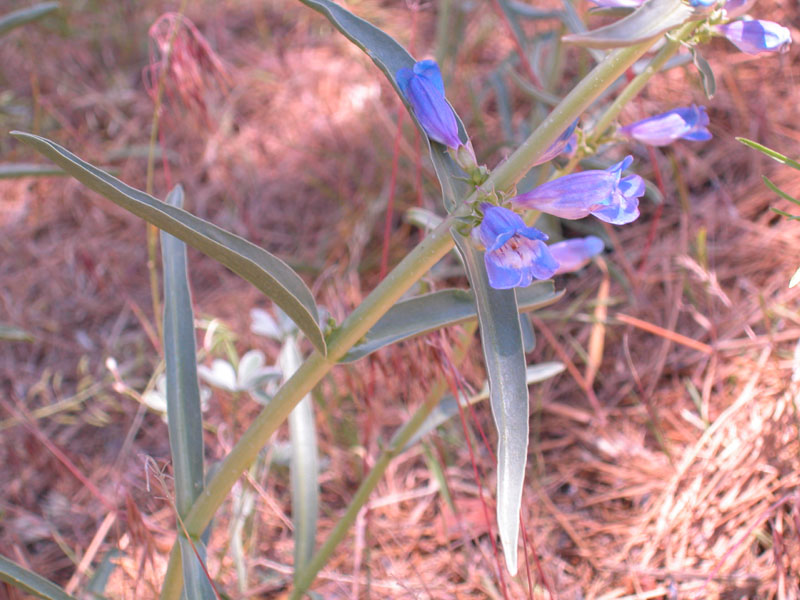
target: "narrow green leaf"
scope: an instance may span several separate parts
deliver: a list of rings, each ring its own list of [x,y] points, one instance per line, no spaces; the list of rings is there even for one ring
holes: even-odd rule
[[[709,99],[713,98],[716,92],[716,84],[714,74],[709,64],[702,55],[698,52],[696,48],[692,46],[691,53],[693,62],[701,76],[702,83],[706,97]]]
[[[162,230],[161,238],[164,286],[164,345],[168,428],[173,467],[176,508],[180,519],[185,517],[204,486],[204,451],[201,404],[197,371],[196,344],[193,311],[189,286],[185,243]],[[187,539],[180,533],[184,579],[184,596],[187,600],[215,598],[206,575]],[[170,207],[182,208],[184,197],[183,187],[178,185],[167,196],[166,202]]]
[[[796,199],[776,186],[770,179],[765,176],[762,176],[763,181],[768,188],[781,197],[786,200],[795,204],[800,205],[800,200]]]
[[[516,0],[504,0],[504,4],[517,16],[522,18],[534,20],[549,19],[563,19],[563,12],[552,10],[542,10]]]
[[[700,18],[690,6],[680,0],[648,0],[629,15],[609,25],[581,34],[572,34],[564,36],[563,41],[591,48],[600,48],[607,49],[631,46],[659,36],[676,27],[681,25],[694,18]]]
[[[111,576],[118,565],[116,559],[126,556],[124,552],[117,548],[111,547],[103,556],[98,565],[94,567],[94,571],[84,590],[91,596],[88,597],[99,600],[105,597],[105,591]]]
[[[315,551],[319,502],[319,491],[318,476],[319,472],[317,438],[312,398],[307,394],[289,414],[289,428],[291,447],[290,471],[294,549],[294,570],[297,577],[310,562]],[[289,337],[285,341],[279,357],[279,362],[285,381],[299,368],[302,358],[294,337]]]
[[[26,143],[61,167],[83,184],[135,215],[178,238],[216,260],[260,289],[288,314],[322,354],[326,353],[325,340],[318,323],[318,315],[312,294],[300,277],[281,260],[255,245],[181,209],[170,206],[143,192],[127,185],[78,157],[59,145],[45,138],[22,132],[12,132],[13,136]]]
[[[189,540],[181,533],[178,537],[181,556],[184,584],[182,596],[182,600],[214,600],[219,598],[211,584],[206,566],[206,551],[205,544],[200,540]]]
[[[567,29],[575,35],[582,35],[587,32],[587,28],[578,12],[573,4],[572,0],[562,0],[562,5],[564,8],[564,15],[562,20]],[[593,58],[598,63],[602,61],[604,57],[604,53],[598,49],[587,47],[586,50]]]
[[[791,167],[797,170],[800,170],[800,163],[787,157],[780,153],[747,138],[738,137],[734,138],[745,145],[761,152],[767,156],[783,164]]]
[[[64,176],[68,174],[62,170],[48,165],[44,165],[23,163],[6,163],[0,165],[0,179],[6,179],[26,177],[45,176]]]
[[[61,588],[48,580],[12,561],[0,555],[0,580],[5,582],[39,598],[46,600],[76,600],[74,597],[68,594]]]
[[[526,366],[515,291],[494,289],[489,284],[482,255],[466,237],[454,232],[456,244],[464,260],[471,287],[475,295],[483,350],[490,390],[490,402],[498,437],[497,460],[497,523],[507,567],[512,576],[518,571],[518,547],[519,519],[527,456],[529,430],[528,393],[526,382]]]
[[[390,36],[370,23],[329,0],[299,0],[306,5],[325,16],[342,34],[367,54],[384,74],[406,106],[411,116],[428,144],[433,165],[443,190],[444,207],[451,212],[458,201],[467,195],[469,189],[462,179],[465,175],[450,156],[445,146],[429,139],[420,125],[396,82],[395,75],[400,68],[412,68],[416,61],[401,45]],[[456,113],[460,138],[466,142],[468,138],[462,122]]]
[[[445,395],[419,428],[417,432],[411,437],[402,450],[404,451],[410,448],[428,434],[459,413],[458,404],[452,395]],[[559,374],[565,370],[565,366],[559,362],[547,362],[526,367],[526,385],[530,385],[544,381]],[[461,397],[461,405],[465,406],[477,403],[489,398],[489,388],[486,384],[481,391],[468,398]]]
[[[800,220],[800,215],[795,215],[774,207],[769,207],[772,211],[792,221],[796,221]]]
[[[789,286],[790,288],[794,287],[800,283],[800,268],[798,268],[792,277],[790,281]]]
[[[186,245],[180,240],[165,232],[161,232],[164,291],[164,345],[168,426],[174,473],[176,507],[180,516],[185,516],[196,498],[202,492],[204,475],[203,462],[204,453],[201,405],[197,369],[196,343],[191,295],[189,287],[186,253]],[[178,185],[168,195],[166,201],[171,207],[182,208],[184,195],[182,186]]]
[[[523,341],[523,348],[525,355],[531,352],[535,349],[536,341],[535,333],[530,319],[522,312],[520,314],[520,324]],[[519,294],[517,298],[519,304]],[[520,311],[522,311],[522,307],[520,307]]]
[[[340,362],[352,362],[368,355],[388,345],[446,327],[468,322],[476,318],[476,309],[474,295],[467,290],[447,289],[408,299],[397,303],[375,324],[365,336],[362,342],[355,346],[342,358]],[[535,310],[553,303],[560,298],[563,292],[555,293],[552,281],[540,281],[518,291],[519,311],[524,312]]]
[[[9,341],[23,341],[30,342],[34,341],[34,337],[28,332],[18,327],[0,322],[0,340]]]
[[[46,2],[25,8],[0,16],[0,37],[15,28],[38,20],[59,9],[60,5],[59,2]]]

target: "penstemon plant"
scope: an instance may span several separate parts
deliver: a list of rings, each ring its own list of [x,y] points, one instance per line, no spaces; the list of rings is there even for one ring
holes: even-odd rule
[[[293,432],[314,423],[309,401],[302,404],[303,413],[292,412],[335,365],[359,359],[391,343],[457,323],[467,323],[455,353],[463,355],[479,323],[489,387],[489,400],[497,431],[496,520],[508,573],[517,574],[519,520],[528,448],[528,385],[559,370],[526,366],[524,333],[519,314],[554,303],[558,298],[550,277],[579,269],[605,248],[596,235],[548,244],[548,236],[532,224],[541,212],[563,219],[593,218],[621,227],[637,219],[646,181],[631,171],[633,156],[606,158],[617,145],[667,145],[679,139],[698,142],[710,139],[708,114],[703,106],[680,107],[619,128],[614,126],[624,106],[683,48],[689,49],[709,95],[713,94],[713,74],[696,49],[715,35],[725,37],[745,53],[785,51],[791,38],[787,29],[773,22],[738,19],[748,7],[742,1],[668,0],[592,0],[601,9],[627,12],[621,19],[591,32],[575,24],[573,7],[565,1],[564,21],[574,29],[562,41],[587,48],[598,63],[562,99],[543,89],[536,93],[554,107],[508,158],[492,169],[479,163],[470,136],[446,97],[443,77],[435,60],[416,60],[389,35],[330,0],[301,0],[368,54],[402,99],[425,138],[442,191],[444,212],[425,239],[405,257],[341,324],[322,323],[311,291],[293,270],[272,254],[180,208],[184,193],[178,186],[164,202],[123,183],[50,140],[21,131],[12,133],[86,186],[161,229],[165,284],[164,321],[167,409],[174,474],[178,541],[173,549],[160,597],[213,598],[217,593],[205,567],[205,530],[243,472],[251,468],[274,431],[293,415]],[[315,349],[303,361],[291,335],[292,357],[281,370],[287,378],[211,476],[203,469],[202,416],[184,243],[193,246],[252,283],[284,311]],[[309,497],[292,499],[303,521],[295,528],[297,545],[293,599],[304,595],[366,501],[392,458],[436,423],[430,420],[447,387],[443,378],[435,382],[427,399],[393,438],[360,487],[341,522],[318,550],[314,551],[316,506],[313,487],[299,485],[316,479],[316,461],[292,491]],[[404,300],[405,293],[454,247],[462,260],[470,290],[441,290]],[[46,582],[0,558],[0,578],[44,591]],[[517,185],[540,164],[540,185],[517,190]],[[609,166],[573,172],[588,158]],[[613,87],[617,93],[613,102],[596,106],[596,101]],[[622,76],[635,65],[637,73],[627,84]],[[68,597],[47,587],[42,597]],[[660,42],[660,48],[649,58],[642,58]],[[451,398],[452,405],[469,401]]]

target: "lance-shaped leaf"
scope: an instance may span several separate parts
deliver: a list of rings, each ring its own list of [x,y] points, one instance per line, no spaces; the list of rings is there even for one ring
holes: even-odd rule
[[[0,15],[0,37],[15,28],[38,20],[59,9],[59,2],[46,2],[8,13],[4,15]]]
[[[12,561],[0,555],[0,580],[18,588],[32,595],[45,600],[76,600],[74,597],[68,594],[61,588],[48,580]]]
[[[26,177],[47,176],[63,176],[68,175],[63,170],[49,165],[44,165],[21,163],[6,163],[0,165],[0,179],[6,179]]]
[[[507,567],[512,576],[516,574],[518,567],[518,548],[519,518],[527,457],[529,429],[528,392],[526,381],[526,366],[516,298],[514,289],[501,290],[492,288],[489,283],[482,255],[466,237],[454,232],[457,247],[462,255],[476,303],[482,344],[490,391],[490,402],[498,436],[497,459],[497,523]]]
[[[591,48],[616,48],[634,45],[658,36],[695,18],[702,18],[701,14],[697,13],[687,4],[679,0],[648,0],[631,14],[609,25],[581,34],[572,34],[564,36],[563,41]]]
[[[737,137],[736,140],[751,148],[755,149],[780,163],[791,167],[797,170],[800,170],[800,163],[778,152],[749,139],[740,137]]]
[[[711,100],[716,93],[716,84],[713,71],[707,60],[699,53],[695,47],[691,47],[691,53],[692,59],[695,66],[700,74],[703,87],[706,97]]]
[[[289,430],[291,446],[290,471],[294,552],[294,569],[297,578],[311,560],[315,550],[318,514],[319,510],[318,451],[314,409],[311,396],[307,394],[289,414]],[[302,365],[302,357],[294,336],[289,336],[284,342],[279,358],[279,363],[285,381]]]
[[[355,346],[342,358],[340,362],[351,362],[364,357],[388,345],[446,327],[465,323],[476,318],[475,296],[467,290],[447,289],[408,299],[397,303],[374,325],[359,344]],[[564,292],[555,293],[553,281],[539,281],[517,291],[519,312],[528,312],[552,304],[562,296]]]
[[[26,143],[58,165],[83,184],[128,211],[183,241],[224,265],[260,289],[288,314],[322,354],[326,353],[325,339],[318,324],[318,313],[312,294],[300,277],[281,260],[246,240],[176,207],[171,206],[124,183],[81,159],[56,143],[42,137],[22,132],[12,132],[13,136]]]
[[[184,518],[203,488],[204,468],[203,464],[204,452],[201,402],[197,370],[196,345],[193,312],[188,279],[186,245],[180,240],[162,231],[161,239],[164,280],[164,344],[168,425],[175,489],[175,503],[179,518]],[[188,540],[180,534],[184,578],[184,597],[213,600],[214,596],[206,574]],[[168,195],[166,201],[169,206],[182,208],[184,195],[182,186],[178,185]]]
[[[411,109],[395,78],[397,71],[402,68],[412,69],[416,61],[401,45],[390,36],[370,23],[329,0],[300,0],[305,4],[323,15],[347,38],[366,53],[384,74],[409,110],[410,115],[421,131],[423,139],[427,140],[433,164],[442,188],[445,207],[450,212],[455,206],[457,201],[465,197],[468,189],[462,179],[465,175],[452,159],[444,145],[430,140]],[[463,140],[467,139],[463,124],[456,113],[459,130],[459,137]]]
[[[164,284],[164,344],[168,425],[175,484],[176,508],[183,518],[203,488],[203,458],[204,454],[201,404],[197,368],[196,345],[193,312],[187,272],[186,245],[177,238],[162,232],[161,238]],[[169,205],[182,208],[184,194],[182,186],[178,185],[168,195],[166,201]]]

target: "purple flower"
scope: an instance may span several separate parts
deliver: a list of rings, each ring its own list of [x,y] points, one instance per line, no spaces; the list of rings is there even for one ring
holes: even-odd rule
[[[624,160],[604,170],[590,170],[564,176],[544,184],[526,193],[511,199],[511,203],[523,208],[534,209],[566,219],[579,219],[591,214],[604,221],[619,225],[630,223],[639,217],[638,199],[645,191],[644,181],[637,174],[621,178],[622,171],[629,167],[633,160],[632,156],[627,156]]]
[[[542,164],[551,160],[560,154],[565,151],[573,136],[578,120],[575,120],[543,154],[532,164],[537,165]]]
[[[549,237],[535,228],[527,226],[519,215],[508,209],[484,203],[480,205],[484,213],[484,218],[479,227],[473,230],[473,234],[486,248],[484,259],[490,285],[496,289],[504,289],[529,286],[533,279],[546,279],[551,277],[559,266],[544,243]]]
[[[689,4],[693,7],[698,8],[698,7],[707,8],[714,6],[717,2],[717,0],[689,0]]]
[[[432,60],[424,60],[416,63],[412,69],[402,68],[397,71],[396,78],[398,85],[411,106],[418,120],[430,139],[455,149],[462,145],[458,132],[458,126],[455,114],[445,98],[444,83],[437,63]]]
[[[567,240],[553,244],[548,247],[553,257],[559,265],[555,275],[576,271],[585,265],[594,256],[602,252],[604,248],[604,243],[600,238],[593,236],[589,236],[584,238],[576,238]]]
[[[712,138],[707,128],[709,120],[704,107],[693,105],[689,107],[681,107],[628,125],[620,129],[620,134],[648,145],[659,146],[666,145],[678,139],[684,139],[698,141],[704,141]]]
[[[790,30],[774,22],[762,20],[741,20],[717,26],[716,30],[720,32],[741,51],[750,54],[758,54],[762,52],[788,52],[791,41],[791,35]]]

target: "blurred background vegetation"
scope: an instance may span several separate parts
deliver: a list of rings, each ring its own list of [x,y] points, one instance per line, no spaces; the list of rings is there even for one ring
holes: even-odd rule
[[[681,67],[663,73],[623,112],[623,124],[692,102],[707,104],[714,140],[704,144],[680,143],[651,153],[633,146],[640,174],[663,186],[663,206],[645,200],[640,221],[619,231],[600,229],[611,251],[602,264],[556,281],[568,294],[559,304],[537,313],[538,340],[529,362],[564,361],[575,369],[531,389],[533,435],[522,517],[533,579],[540,579],[534,557],[558,598],[790,598],[800,576],[800,451],[793,349],[800,338],[799,292],[786,286],[800,258],[795,226],[768,209],[783,202],[760,182],[762,173],[797,198],[800,186],[794,172],[735,142],[735,135],[754,139],[791,157],[800,156],[798,44],[788,54],[754,58],[716,39],[704,53],[716,73],[717,95],[707,102],[695,71]],[[46,135],[139,188],[146,187],[153,105],[152,66],[159,56],[151,28],[165,12],[182,11],[197,29],[185,31],[183,63],[168,73],[155,155],[154,194],[162,199],[176,182],[185,186],[187,209],[268,249],[297,269],[335,320],[341,320],[379,280],[384,246],[391,267],[423,234],[402,217],[409,207],[440,208],[437,184],[409,118],[374,66],[315,13],[290,0],[74,1],[49,16],[0,37],[0,163],[37,163],[34,154],[4,134],[15,128]],[[149,288],[145,226],[66,177],[0,178],[0,481],[0,545],[4,555],[73,590],[92,584],[109,598],[155,598],[173,536],[174,514],[159,479],[169,469],[166,424],[145,400],[156,384],[161,350]],[[500,580],[478,489],[494,489],[494,466],[483,441],[476,443],[477,479],[459,423],[453,422],[394,462],[353,532],[313,588],[324,598],[438,598],[529,597],[525,569],[515,581]],[[560,26],[558,19],[526,20],[516,33],[495,2],[360,0],[347,7],[391,33],[419,58],[435,56],[443,67],[450,99],[468,127],[480,160],[494,166],[546,115],[546,105],[530,95],[531,69],[520,61],[519,41]],[[389,435],[425,396],[426,383],[450,368],[445,357],[456,330],[382,350],[362,362],[337,368],[314,393],[323,469],[320,532],[330,530]],[[281,597],[291,581],[292,543],[284,429],[252,475],[257,498],[243,543],[244,558],[230,551],[229,523],[245,518],[231,506],[220,513],[210,541],[209,568],[231,597]],[[249,285],[190,248],[189,259],[202,360],[237,357],[257,348],[274,364],[280,344],[251,332],[251,308],[271,309]],[[208,402],[206,446],[209,462],[223,457],[261,406],[251,397],[215,388]],[[591,64],[584,49],[564,48],[552,72],[533,72],[554,95],[562,94]],[[757,13],[796,30],[800,23],[795,2],[763,0]],[[456,260],[445,260],[427,284],[462,284]],[[469,434],[494,436],[488,406],[477,405]],[[466,385],[481,388],[483,377],[477,353],[458,371]],[[603,428],[593,421],[592,393],[611,417]],[[525,5],[543,11],[564,11],[561,1]],[[21,7],[18,2],[0,1],[0,15]],[[0,596],[22,597],[0,583]],[[383,228],[390,203],[390,237]]]

